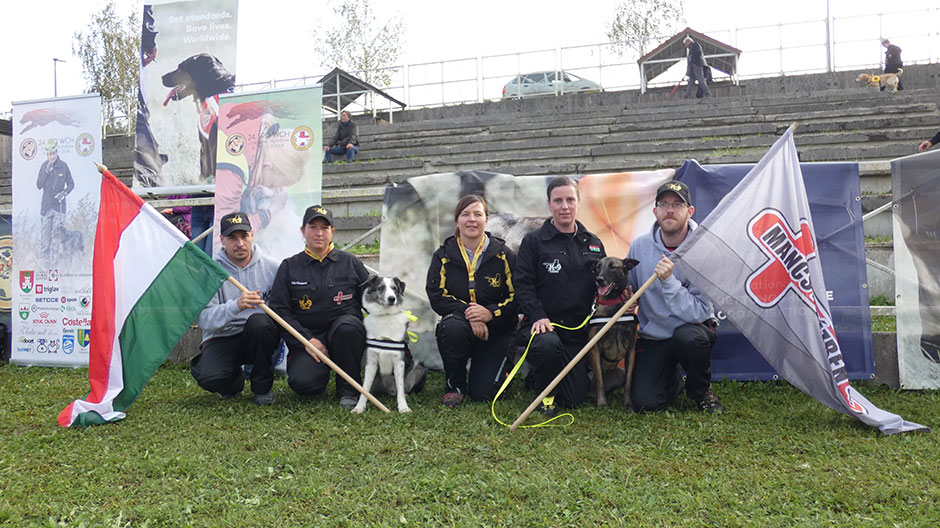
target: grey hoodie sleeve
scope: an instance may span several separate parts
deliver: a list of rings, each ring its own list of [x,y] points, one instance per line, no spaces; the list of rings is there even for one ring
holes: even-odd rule
[[[209,303],[201,312],[197,319],[197,325],[205,331],[217,331],[223,329],[241,311],[237,305],[237,298],[226,301],[222,301],[223,289],[220,289],[212,298]]]
[[[673,315],[688,323],[700,323],[714,316],[712,306],[695,285],[690,283],[686,288],[674,274],[663,282],[663,296],[667,304],[671,307]]]

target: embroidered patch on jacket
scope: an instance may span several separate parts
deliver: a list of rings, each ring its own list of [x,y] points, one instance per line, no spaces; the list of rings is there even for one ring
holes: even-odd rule
[[[350,300],[354,297],[352,293],[345,294],[341,291],[334,296],[332,300],[338,305],[339,305],[344,301]]]
[[[590,251],[599,253],[601,252],[601,248],[599,246],[595,245],[589,245],[589,249]]]
[[[558,259],[554,259],[554,261],[550,262],[545,262],[541,263],[547,268],[548,273],[555,274],[560,273],[562,266]]]
[[[299,305],[300,309],[305,311],[311,309],[312,305],[312,300],[306,295],[304,295],[302,299],[299,300]]]
[[[501,276],[498,272],[494,277],[485,276],[485,278],[491,287],[495,288],[499,288],[501,284]]]

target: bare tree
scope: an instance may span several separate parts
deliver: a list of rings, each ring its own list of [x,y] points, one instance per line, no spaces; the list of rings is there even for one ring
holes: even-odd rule
[[[621,55],[630,49],[636,50],[639,56],[644,55],[653,39],[665,36],[681,28],[684,24],[684,0],[625,0],[617,6],[614,17],[607,35],[615,50]]]
[[[330,69],[336,66],[352,72],[357,72],[356,76],[378,87],[388,87],[392,81],[392,73],[385,68],[393,65],[400,57],[404,39],[405,23],[396,15],[384,21],[378,20],[372,10],[369,0],[338,0],[332,4],[334,13],[339,20],[335,26],[314,30],[315,51],[323,67]]]
[[[109,0],[99,12],[92,15],[86,31],[76,31],[73,36],[73,54],[80,58],[89,92],[98,92],[102,97],[106,128],[110,130],[122,129],[126,132],[133,129],[133,122],[136,112],[138,81],[140,62],[140,48],[141,26],[136,10],[128,17],[122,18],[117,14],[114,0]]]

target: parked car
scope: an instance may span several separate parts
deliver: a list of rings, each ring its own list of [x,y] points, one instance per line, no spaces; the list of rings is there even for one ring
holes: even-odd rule
[[[563,71],[549,71],[524,74],[514,78],[503,87],[502,98],[526,97],[536,95],[581,92],[597,92],[602,90],[601,86],[594,82]]]

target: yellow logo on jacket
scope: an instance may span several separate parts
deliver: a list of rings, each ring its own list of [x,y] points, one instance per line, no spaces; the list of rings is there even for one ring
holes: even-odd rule
[[[494,288],[499,288],[501,284],[501,276],[498,272],[496,275],[492,277],[488,276],[484,276],[490,286]]]
[[[299,305],[300,309],[305,311],[310,309],[312,306],[312,302],[307,295],[304,295],[302,299],[299,300]]]

